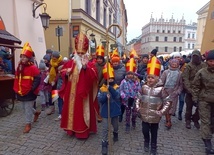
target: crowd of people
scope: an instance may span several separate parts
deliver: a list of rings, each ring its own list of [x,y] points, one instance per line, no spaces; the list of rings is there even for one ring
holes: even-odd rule
[[[34,53],[29,43],[25,44],[22,50],[20,60],[16,72],[14,86],[14,90],[18,100],[22,102],[25,113],[26,125],[23,132],[26,133],[30,132],[32,123],[37,121],[42,110],[48,115],[55,113],[55,104],[58,104],[58,117],[54,120],[61,121],[60,126],[68,135],[81,139],[87,139],[91,133],[97,133],[97,123],[102,123],[102,154],[108,154],[108,138],[109,130],[113,130],[113,142],[119,141],[119,123],[124,123],[126,134],[132,132],[136,127],[136,118],[139,117],[142,122],[142,131],[144,138],[144,151],[149,152],[153,155],[157,154],[157,140],[159,123],[162,116],[165,116],[165,126],[170,131],[172,127],[171,117],[178,116],[178,120],[182,120],[183,112],[185,117],[185,125],[187,129],[191,129],[191,121],[197,129],[201,128],[201,136],[204,143],[206,153],[210,154],[214,154],[211,142],[212,134],[214,131],[214,96],[214,49],[206,52],[203,60],[200,51],[196,50],[193,51],[190,60],[183,56],[178,52],[174,52],[173,56],[165,60],[157,56],[158,52],[155,48],[149,54],[138,55],[134,49],[130,51],[129,55],[121,58],[116,47],[111,53],[106,54],[105,48],[101,45],[97,46],[95,53],[88,54],[89,40],[85,34],[79,33],[75,39],[75,52],[68,58],[64,57],[57,51],[47,50],[43,58],[39,63],[37,67],[32,60]],[[37,95],[41,97],[41,105],[41,110],[35,107],[35,102]],[[186,110],[182,109],[186,103]],[[193,109],[196,112],[192,113]]]

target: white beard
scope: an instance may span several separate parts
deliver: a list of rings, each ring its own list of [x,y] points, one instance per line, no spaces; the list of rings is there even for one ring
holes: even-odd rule
[[[77,54],[75,54],[73,59],[74,59],[75,62],[77,66],[79,72],[79,74],[82,68],[82,60],[81,62],[82,58]]]

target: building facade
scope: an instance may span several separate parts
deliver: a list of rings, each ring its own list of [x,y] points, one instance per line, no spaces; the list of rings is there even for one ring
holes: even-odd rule
[[[190,23],[192,24],[185,25],[185,33],[184,42],[185,46],[184,44],[184,49],[182,50],[194,50],[195,48],[196,40],[197,24],[198,23]]]
[[[59,43],[60,45],[60,51],[62,55],[67,56],[75,51],[74,46],[74,39],[77,34],[81,32],[86,34],[90,40],[90,48],[89,52],[94,52],[97,45],[106,44],[107,36],[106,29],[115,22],[122,27],[122,34],[118,39],[117,37],[119,33],[118,27],[114,26],[108,31],[109,41],[109,51],[111,50],[110,47],[118,47],[118,44],[124,45],[126,42],[126,28],[127,22],[126,11],[125,6],[123,0],[82,0],[76,1],[72,0],[56,1],[48,0],[44,0],[48,5],[48,9],[50,16],[51,14],[50,27],[45,32],[45,36],[47,44],[47,48],[55,50],[59,50]],[[56,36],[55,31],[58,26],[62,28],[63,32],[63,35],[59,37]]]
[[[206,23],[206,21],[208,14],[209,6],[210,2],[209,2],[206,4],[196,12],[198,16],[197,25],[197,35],[195,48],[197,49],[201,49],[202,40],[203,40],[204,31]]]
[[[162,17],[162,15],[160,19],[154,19],[151,14],[150,22],[144,26],[142,28],[141,48],[141,53],[147,53],[151,51],[151,50],[155,48],[160,52],[164,52],[171,53],[177,51],[182,51],[184,48],[185,25],[185,21],[183,16],[181,20],[175,20],[172,15],[170,20],[166,20]]]

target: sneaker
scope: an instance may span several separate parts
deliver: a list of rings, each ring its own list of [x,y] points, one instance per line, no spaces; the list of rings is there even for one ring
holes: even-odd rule
[[[56,121],[60,121],[61,119],[61,115],[60,115],[54,120]]]

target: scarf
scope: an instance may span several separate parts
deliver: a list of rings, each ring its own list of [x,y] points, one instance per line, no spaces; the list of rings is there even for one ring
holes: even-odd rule
[[[174,70],[170,68],[167,75],[166,80],[164,87],[167,88],[174,88],[176,84],[176,82],[178,78],[179,73],[179,69]]]
[[[51,66],[49,74],[49,81],[50,85],[53,81],[55,81],[57,71],[56,73],[56,66],[57,68],[62,61],[62,57],[60,54],[60,57],[56,60],[51,59],[50,62],[50,66]]]

